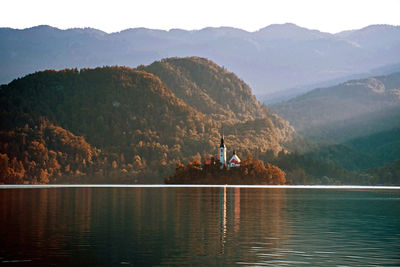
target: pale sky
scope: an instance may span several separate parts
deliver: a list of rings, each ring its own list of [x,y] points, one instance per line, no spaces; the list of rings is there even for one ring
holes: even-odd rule
[[[0,27],[8,27],[21,29],[44,24],[64,29],[78,27],[90,27],[102,30],[109,33],[129,28],[143,27],[147,28],[168,30],[174,28],[190,30],[200,29],[207,27],[231,26],[249,31],[255,31],[271,24],[291,22],[303,27],[334,33],[345,30],[361,28],[373,24],[383,24],[400,25],[400,0],[258,0],[204,0],[200,1],[188,0],[115,0],[111,1],[99,0],[0,0]]]

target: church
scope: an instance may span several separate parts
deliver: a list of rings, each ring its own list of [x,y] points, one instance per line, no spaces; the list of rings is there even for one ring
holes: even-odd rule
[[[228,168],[239,167],[241,162],[240,158],[236,155],[236,151],[234,150],[233,149],[233,154],[230,160],[227,163],[227,158],[226,153],[227,149],[225,144],[224,141],[224,135],[222,135],[219,150],[219,159],[221,163],[221,169],[225,166],[226,166],[227,164]]]

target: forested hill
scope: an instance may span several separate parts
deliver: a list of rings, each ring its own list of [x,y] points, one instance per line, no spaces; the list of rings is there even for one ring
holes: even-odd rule
[[[229,151],[235,149],[242,153],[271,151],[277,154],[295,135],[293,128],[285,121],[274,114],[268,112],[257,102],[247,86],[233,74],[227,72],[210,61],[197,58],[165,60],[179,66],[179,73],[161,78],[148,72],[121,67],[107,67],[91,69],[37,72],[2,86],[0,92],[0,131],[1,135],[0,154],[1,176],[2,182],[14,183],[81,182],[142,182],[149,183],[162,181],[163,177],[171,173],[177,161],[199,158],[205,154],[215,154],[223,123]],[[190,86],[196,86],[202,90],[206,99],[214,99],[219,105],[214,113],[205,111],[191,102],[189,97],[178,95],[186,83],[191,91]],[[164,80],[171,76],[175,81],[166,87]],[[234,111],[231,121],[229,114]],[[233,105],[223,105],[224,101]]]
[[[344,141],[364,135],[374,134],[380,131],[387,130],[400,126],[400,118],[398,114],[400,106],[400,73],[393,73],[393,74],[349,81],[332,87],[316,89],[308,93],[285,102],[273,105],[270,107],[294,126],[296,130],[305,135],[315,139]]]
[[[271,106],[278,114],[292,123],[297,131],[316,141],[320,141],[319,147],[305,155],[348,170],[357,171],[366,171],[371,168],[380,168],[376,171],[369,171],[374,174],[385,174],[380,177],[388,184],[400,177],[398,172],[393,171],[398,164],[400,155],[399,131],[400,127],[400,73],[394,73],[389,75],[370,77],[371,78],[353,80],[330,87],[316,89],[308,93],[285,102]]]
[[[293,138],[297,136],[289,123],[278,116],[257,101],[250,88],[247,84],[233,73],[205,58],[193,57],[185,58],[169,58],[157,61],[148,66],[139,65],[138,69],[147,71],[156,75],[181,99],[192,107],[216,121],[221,123],[225,133],[230,141],[234,145],[242,143],[238,148],[249,151],[259,150],[263,151],[268,150],[272,150],[276,153],[282,149],[282,145],[288,145],[293,146],[298,144],[293,143]]]
[[[1,102],[2,110],[1,125],[2,129],[11,130],[15,127],[22,127],[26,124],[35,125],[39,118],[43,118],[76,134],[84,136],[93,145],[99,147],[122,146],[132,141],[134,137],[139,138],[140,134],[131,131],[136,130],[149,130],[156,133],[167,131],[172,134],[156,137],[150,134],[142,141],[152,141],[156,139],[169,145],[175,142],[175,136],[180,136],[179,132],[197,131],[204,132],[213,123],[203,115],[191,108],[178,98],[155,76],[151,74],[126,68],[114,67],[106,67],[94,69],[54,71],[44,71],[16,80],[2,88],[2,95]]]
[[[167,86],[172,89],[177,96],[196,109],[204,114],[208,114],[217,120],[232,121],[253,119],[262,117],[266,117],[266,109],[253,97],[250,87],[234,74],[219,66],[211,61],[204,58],[191,57],[189,58],[170,58],[155,62],[148,66],[139,66],[138,69],[152,73],[160,77]]]

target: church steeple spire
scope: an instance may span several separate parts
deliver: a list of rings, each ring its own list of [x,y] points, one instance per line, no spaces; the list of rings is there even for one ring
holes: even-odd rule
[[[225,147],[224,140],[224,134],[222,134],[221,139],[220,147]]]
[[[221,163],[221,167],[223,167],[226,163],[226,147],[224,141],[224,134],[222,133],[221,137],[221,141],[219,151],[219,159]]]

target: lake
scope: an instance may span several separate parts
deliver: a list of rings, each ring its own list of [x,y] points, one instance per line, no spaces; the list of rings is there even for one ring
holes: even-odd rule
[[[354,189],[251,188],[229,187],[155,187],[111,187],[105,188],[87,187],[83,188],[0,188],[0,263],[14,265],[63,265],[67,266],[82,265],[92,266],[117,265],[248,265],[299,266],[303,265],[324,266],[400,266],[400,190]]]

